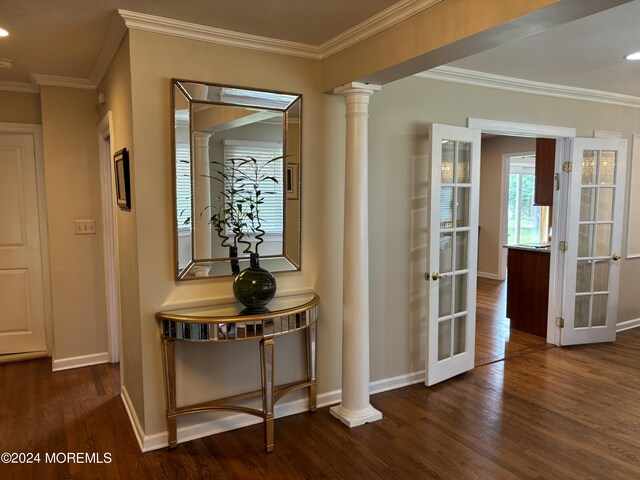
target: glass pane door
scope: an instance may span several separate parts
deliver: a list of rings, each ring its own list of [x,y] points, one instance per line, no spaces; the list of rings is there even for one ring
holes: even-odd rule
[[[441,125],[433,125],[431,134],[432,146],[431,184],[431,209],[429,257],[429,303],[427,369],[427,384],[430,385],[473,368],[475,328],[475,304],[477,253],[479,166],[479,131]]]
[[[586,139],[575,139],[570,197],[571,201],[568,228],[567,272],[569,288],[563,304],[566,325],[561,344],[583,343],[614,340],[615,336],[615,324],[621,240],[622,202],[624,195],[624,162],[626,155],[626,140]]]

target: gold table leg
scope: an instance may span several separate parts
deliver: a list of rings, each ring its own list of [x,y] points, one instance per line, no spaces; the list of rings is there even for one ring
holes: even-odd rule
[[[317,407],[317,390],[316,367],[316,336],[317,332],[316,327],[316,321],[310,324],[306,331],[307,341],[307,356],[308,378],[310,382],[308,398],[310,412],[315,412]]]
[[[166,414],[168,431],[168,441],[170,449],[177,447],[177,421],[175,416],[168,416],[176,410],[176,402],[175,349],[175,339],[163,336],[162,340],[165,380],[165,387],[167,410]]]
[[[274,342],[273,338],[264,338],[260,340],[261,362],[261,373],[262,395],[265,448],[266,452],[272,452],[275,446],[274,439],[274,347]]]

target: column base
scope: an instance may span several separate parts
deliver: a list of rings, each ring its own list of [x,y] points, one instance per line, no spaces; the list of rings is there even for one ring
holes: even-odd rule
[[[341,404],[330,408],[331,415],[338,419],[347,426],[351,428],[382,419],[382,413],[374,408],[370,404],[367,408],[359,410],[351,410],[344,408]]]

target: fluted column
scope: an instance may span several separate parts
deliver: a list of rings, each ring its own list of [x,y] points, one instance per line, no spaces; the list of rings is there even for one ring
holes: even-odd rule
[[[369,385],[370,381],[369,362],[369,312],[368,247],[368,101],[375,91],[380,90],[380,86],[353,82],[338,88],[333,92],[344,96],[346,105],[346,135],[344,233],[343,315],[342,364],[342,401],[340,405],[331,408],[331,414],[350,427],[353,427],[381,419],[383,415],[369,404]]]

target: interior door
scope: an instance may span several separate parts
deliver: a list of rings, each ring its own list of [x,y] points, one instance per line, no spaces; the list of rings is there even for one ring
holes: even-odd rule
[[[46,351],[42,259],[40,237],[37,180],[34,143],[33,135],[28,134],[0,134],[0,354],[5,354],[42,351]]]
[[[471,369],[474,365],[476,290],[480,170],[480,130],[434,124],[430,128],[431,154],[428,259],[428,269],[425,277],[428,281],[427,342],[425,383],[429,386]]]
[[[619,279],[626,154],[626,140],[575,138],[573,145],[570,166],[564,168],[566,174],[570,174],[566,242],[565,269],[565,284],[562,307],[562,316],[564,323],[560,343],[564,345],[613,341],[616,334],[618,288]]]

